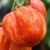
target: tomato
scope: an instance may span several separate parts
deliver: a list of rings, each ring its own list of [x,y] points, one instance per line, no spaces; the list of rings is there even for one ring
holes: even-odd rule
[[[32,47],[28,47],[22,46],[24,47],[20,46],[20,47],[15,44],[12,42],[10,46],[9,50],[32,50]]]
[[[3,31],[2,27],[0,27],[0,50],[9,50],[10,41],[9,40],[7,37],[7,35],[6,37]]]
[[[5,33],[9,38],[10,40],[14,42],[17,46],[35,46],[40,43],[41,40],[45,37],[46,33],[46,24],[44,18],[44,16],[38,11],[37,10],[30,7],[21,7],[15,10],[16,11],[11,12],[4,16],[2,23],[2,26]]]
[[[46,7],[45,7],[44,3],[40,0],[29,0],[31,1],[29,6],[35,9],[41,13],[43,16],[45,20],[47,17]]]

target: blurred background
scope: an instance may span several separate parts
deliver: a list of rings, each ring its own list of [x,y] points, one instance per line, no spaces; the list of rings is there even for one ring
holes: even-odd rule
[[[32,50],[50,50],[50,0],[42,0],[44,3],[46,7],[47,13],[47,22],[46,20],[47,28],[47,34],[43,41],[38,45],[32,48]],[[12,7],[13,3],[14,0],[0,0],[0,22],[1,22],[4,16],[5,15],[10,12]],[[23,4],[24,2],[21,0],[20,1],[20,3]],[[26,3],[27,5],[27,0],[25,0],[25,5]],[[22,2],[21,3],[21,1],[22,1]]]

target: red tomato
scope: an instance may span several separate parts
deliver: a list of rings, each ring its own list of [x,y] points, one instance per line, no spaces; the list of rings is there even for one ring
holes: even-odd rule
[[[0,27],[0,50],[9,50],[10,41],[9,40],[5,35],[2,29],[2,27]]]
[[[32,50],[32,47],[28,47],[20,46],[20,47],[13,43],[11,43],[9,50]]]
[[[41,13],[45,19],[47,18],[47,14],[45,5],[44,4],[41,0],[31,0],[31,2],[29,6],[30,6],[34,9],[35,9]]]
[[[46,24],[44,18],[44,16],[39,12],[37,10],[30,7],[21,7],[12,12],[4,16],[2,23],[3,29],[5,33],[9,38],[10,40],[14,42],[17,46],[35,46],[40,43],[41,40],[45,37],[46,33]]]

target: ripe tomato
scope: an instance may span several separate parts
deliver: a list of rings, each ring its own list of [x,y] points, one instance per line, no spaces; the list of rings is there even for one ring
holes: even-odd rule
[[[9,50],[32,50],[32,47],[30,47],[20,46],[20,47],[15,44],[12,42],[10,46]]]
[[[9,50],[10,41],[9,40],[5,35],[2,29],[2,27],[0,27],[0,50]]]
[[[2,23],[3,29],[5,33],[9,38],[10,40],[14,42],[17,46],[35,46],[40,43],[41,40],[45,37],[46,33],[46,25],[43,15],[35,9],[34,9],[30,7],[21,7],[12,12],[4,16]]]
[[[45,20],[47,17],[46,7],[45,7],[44,3],[40,0],[31,0],[30,5],[29,6],[35,9],[41,13],[43,16]]]

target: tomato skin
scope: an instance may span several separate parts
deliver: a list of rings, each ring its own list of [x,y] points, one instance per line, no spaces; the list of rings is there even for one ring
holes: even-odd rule
[[[40,43],[41,40],[45,37],[46,33],[46,24],[44,18],[42,14],[36,10],[30,7],[21,7],[19,8],[14,11],[10,13],[5,16],[4,17],[2,22],[2,26],[5,33],[9,38],[10,40],[14,42],[17,46],[35,46]]]
[[[32,50],[32,47],[28,47],[22,46],[24,47],[20,46],[20,47],[15,44],[12,42],[10,46],[9,50]]]
[[[9,50],[10,41],[4,33],[2,27],[0,27],[0,50]]]
[[[46,8],[44,4],[41,0],[31,0],[30,3],[30,5],[29,6],[35,9],[41,13],[44,17],[45,21],[47,17],[47,15]]]

